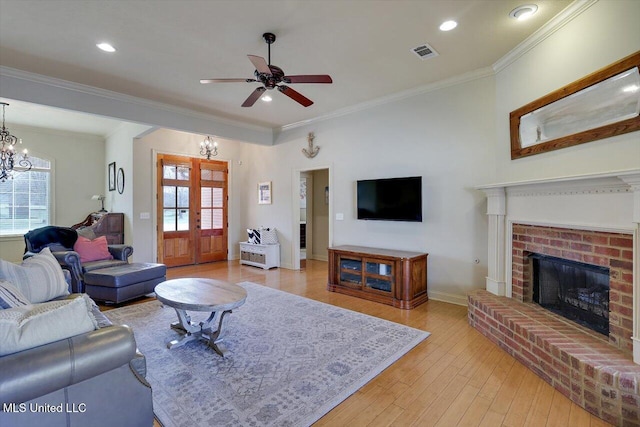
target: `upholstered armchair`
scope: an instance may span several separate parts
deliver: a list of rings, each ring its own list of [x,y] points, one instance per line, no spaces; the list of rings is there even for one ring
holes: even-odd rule
[[[85,293],[84,274],[93,270],[127,264],[129,258],[133,252],[133,247],[123,244],[107,245],[108,254],[102,259],[87,261],[81,261],[81,255],[73,249],[78,240],[79,234],[77,230],[68,227],[52,226],[45,226],[28,232],[24,236],[26,248],[23,258],[29,257],[48,246],[64,270],[69,270],[71,277],[71,291],[75,293]]]

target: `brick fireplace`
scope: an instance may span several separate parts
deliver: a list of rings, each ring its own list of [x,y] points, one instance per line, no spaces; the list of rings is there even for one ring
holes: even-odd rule
[[[632,357],[633,347],[631,337],[633,333],[633,252],[633,235],[629,234],[518,224],[513,224],[512,241],[512,298],[522,302],[532,302],[531,264],[529,254],[540,254],[553,256],[609,268],[610,277],[609,310],[609,342]]]
[[[501,184],[479,187],[487,196],[489,259],[486,289],[473,292],[469,295],[469,323],[573,401],[594,414],[614,424],[640,426],[640,169],[613,173]],[[533,303],[533,259],[549,257],[564,259],[570,264],[583,263],[608,273],[608,337]]]

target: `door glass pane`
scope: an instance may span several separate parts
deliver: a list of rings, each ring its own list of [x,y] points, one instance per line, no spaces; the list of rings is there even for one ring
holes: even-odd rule
[[[212,207],[222,208],[223,206],[223,196],[224,192],[222,188],[212,188],[213,195],[212,200],[213,198],[213,202]]]
[[[176,179],[176,166],[170,165],[166,165],[164,166],[163,167],[163,178],[168,179]]]
[[[178,232],[179,231],[189,230],[189,209],[178,209],[177,228]]]
[[[180,180],[189,180],[190,178],[190,169],[187,167],[177,167],[177,179]]]
[[[170,207],[176,207],[176,187],[170,186],[164,186],[163,189],[163,207],[167,208]]]
[[[201,228],[204,230],[208,230],[212,228],[212,210],[210,209],[203,209],[201,212]]]
[[[224,171],[220,171],[207,169],[201,169],[201,180],[204,181],[213,181],[224,182],[226,173]]]
[[[177,206],[180,207],[189,207],[189,187],[177,187]]]
[[[211,188],[206,187],[202,187],[204,188],[201,188],[201,206],[203,209],[212,207],[212,195]]]
[[[176,231],[176,210],[174,209],[163,209],[163,231]]]
[[[212,228],[215,229],[222,229],[223,227],[223,210],[221,209],[213,209],[212,212]]]

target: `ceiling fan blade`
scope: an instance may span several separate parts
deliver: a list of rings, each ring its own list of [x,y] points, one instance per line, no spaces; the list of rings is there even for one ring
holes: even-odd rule
[[[237,78],[219,78],[215,79],[201,79],[200,82],[201,84],[216,83],[239,82],[253,82],[257,81],[255,79]]]
[[[332,83],[332,78],[328,75],[294,75],[292,76],[284,76],[283,80],[288,83]]]
[[[241,107],[249,107],[253,106],[255,102],[259,99],[266,90],[264,87],[257,87],[244,102]]]
[[[266,61],[263,57],[252,55],[247,55],[249,59],[252,63],[258,72],[264,74],[271,75],[272,73]]]
[[[305,107],[307,107],[313,104],[313,101],[312,101],[293,89],[287,86],[281,85],[278,86],[278,90],[295,101],[299,103]]]

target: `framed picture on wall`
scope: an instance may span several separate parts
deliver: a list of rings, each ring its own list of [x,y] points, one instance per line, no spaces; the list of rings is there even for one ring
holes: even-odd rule
[[[116,164],[117,163],[113,162],[109,164],[108,169],[108,175],[109,191],[115,191],[116,189]]]
[[[262,182],[258,183],[258,204],[272,204],[271,187],[271,181],[266,182]]]

